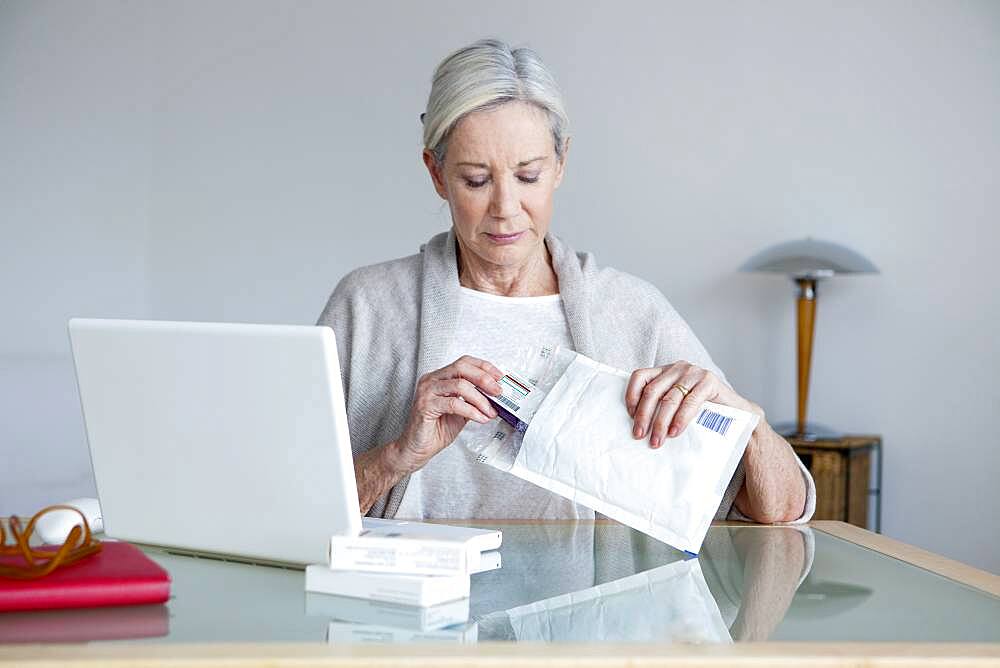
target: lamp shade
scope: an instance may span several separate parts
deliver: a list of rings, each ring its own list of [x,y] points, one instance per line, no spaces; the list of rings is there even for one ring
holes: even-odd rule
[[[739,269],[743,272],[765,272],[785,274],[797,278],[808,278],[815,279],[831,277],[837,274],[880,273],[877,267],[865,257],[846,247],[836,243],[808,238],[785,242],[768,247],[749,258]]]

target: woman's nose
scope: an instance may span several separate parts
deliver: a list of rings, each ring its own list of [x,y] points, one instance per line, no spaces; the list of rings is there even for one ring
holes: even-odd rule
[[[505,219],[515,217],[520,209],[519,202],[517,198],[517,190],[514,184],[505,179],[495,180],[490,203],[490,215],[495,218]]]

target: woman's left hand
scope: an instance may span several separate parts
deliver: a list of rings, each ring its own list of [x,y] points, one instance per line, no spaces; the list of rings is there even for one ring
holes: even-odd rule
[[[625,401],[628,412],[633,419],[633,435],[637,440],[649,436],[651,447],[658,449],[665,439],[678,436],[697,415],[703,403],[709,401],[753,412],[761,417],[763,422],[764,413],[759,406],[745,399],[734,391],[712,372],[684,361],[680,361],[666,366],[638,369],[633,372],[626,388]]]

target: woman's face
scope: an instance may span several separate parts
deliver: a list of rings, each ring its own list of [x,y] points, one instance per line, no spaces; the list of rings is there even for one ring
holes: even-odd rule
[[[471,252],[480,260],[493,266],[518,267],[542,250],[552,213],[553,195],[563,176],[565,160],[557,160],[551,129],[545,112],[528,103],[512,102],[491,110],[468,114],[452,131],[444,164],[439,166],[430,151],[424,151],[424,159],[439,195],[448,201],[457,238],[463,252]]]

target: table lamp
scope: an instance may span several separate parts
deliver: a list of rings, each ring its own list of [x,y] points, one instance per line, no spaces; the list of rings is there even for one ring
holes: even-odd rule
[[[817,295],[817,284],[822,279],[844,274],[880,273],[874,264],[862,255],[840,244],[808,238],[776,244],[764,249],[747,260],[739,269],[743,272],[763,272],[785,274],[797,284],[797,422],[776,425],[776,430],[784,436],[809,440],[836,437],[836,432],[817,424],[809,424],[806,420]]]

